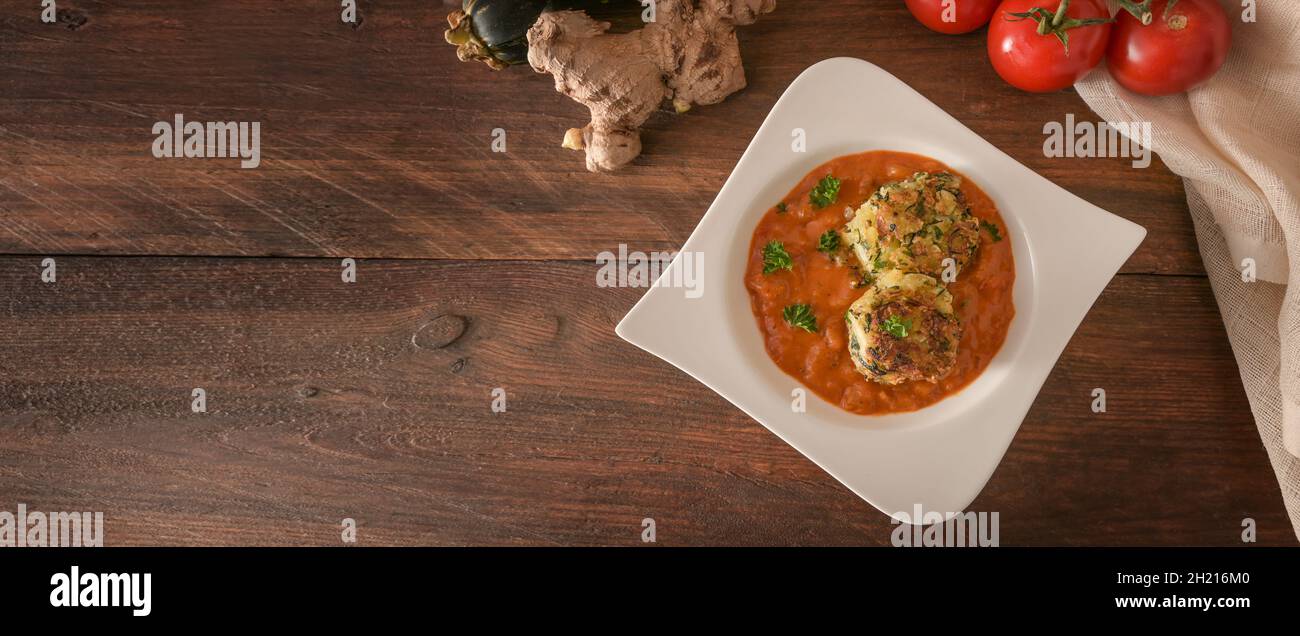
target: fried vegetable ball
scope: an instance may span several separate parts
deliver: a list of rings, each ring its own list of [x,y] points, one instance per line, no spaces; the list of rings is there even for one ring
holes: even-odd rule
[[[949,373],[955,365],[962,327],[954,313],[952,295],[935,278],[919,273],[908,273],[896,269],[885,271],[875,282],[849,309],[845,317],[848,328],[848,348],[856,369],[868,379],[883,384],[893,385],[911,381],[935,382]]]
[[[842,241],[850,246],[868,279],[895,269],[941,278],[946,258],[953,258],[958,272],[974,258],[979,246],[979,224],[965,203],[960,190],[961,178],[948,173],[917,172],[910,178],[884,185],[859,207],[842,232]]]

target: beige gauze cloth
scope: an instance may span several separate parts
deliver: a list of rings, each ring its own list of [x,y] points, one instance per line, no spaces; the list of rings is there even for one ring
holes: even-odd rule
[[[1151,146],[1173,172],[1182,177],[1199,247],[1236,359],[1255,420],[1276,475],[1294,529],[1300,538],[1300,0],[1221,0],[1232,27],[1232,46],[1225,64],[1210,81],[1184,94],[1150,98],[1123,90],[1106,72],[1104,64],[1075,86],[1080,95],[1095,112],[1108,122],[1151,122]],[[1248,260],[1253,258],[1256,281],[1247,283]]]

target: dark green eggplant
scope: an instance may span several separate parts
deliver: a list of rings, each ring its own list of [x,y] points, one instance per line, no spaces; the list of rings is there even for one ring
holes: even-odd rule
[[[581,10],[598,19],[614,19],[622,24],[627,21],[616,19],[639,14],[643,5],[637,0],[463,0],[462,9],[448,16],[449,29],[445,33],[446,42],[457,46],[457,54],[462,61],[481,60],[494,69],[501,69],[510,65],[527,63],[527,32],[543,12],[553,10]]]

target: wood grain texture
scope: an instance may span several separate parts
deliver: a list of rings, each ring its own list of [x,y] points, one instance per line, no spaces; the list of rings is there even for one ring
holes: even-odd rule
[[[440,35],[446,8],[435,1],[360,1],[362,24],[344,25],[331,2],[59,0],[60,22],[40,24],[38,4],[0,6],[0,255],[0,341],[0,509],[103,510],[109,545],[338,544],[341,518],[357,519],[362,544],[640,545],[641,518],[656,518],[660,544],[888,544],[887,520],[737,409],[672,367],[616,339],[612,327],[644,290],[596,288],[594,255],[611,249],[673,250],[685,241],[779,94],[806,67],[829,56],[861,56],[897,75],[1011,156],[1087,200],[1148,227],[1149,237],[1083,323],[974,509],[1000,511],[1003,544],[1238,545],[1242,517],[1257,520],[1261,544],[1295,544],[1200,262],[1179,180],[1160,164],[1136,171],[1123,159],[1048,159],[1041,152],[1044,122],[1096,117],[1072,92],[1029,96],[1003,85],[985,61],[983,33],[947,38],[923,30],[897,1],[781,1],[777,14],[739,32],[750,86],[720,105],[653,117],[645,129],[645,154],[622,174],[589,175],[577,154],[558,147],[563,130],[586,120],[583,109],[554,92],[549,78],[518,67],[502,74],[458,62]],[[263,166],[241,171],[234,160],[157,160],[149,155],[152,124],[178,113],[191,120],[261,121]],[[362,258],[356,285],[339,281],[338,257]],[[39,282],[40,258],[58,254],[59,283]],[[193,387],[208,390],[208,414],[188,412]],[[1093,387],[1108,389],[1108,413],[1088,410]],[[508,153],[490,152],[492,129],[507,131]],[[507,390],[508,412],[489,410],[494,387]]]
[[[640,544],[640,519],[656,518],[660,544],[887,544],[892,527],[880,514],[749,418],[681,372],[617,339],[612,327],[644,290],[596,288],[594,263],[362,261],[355,285],[340,282],[337,261],[309,259],[61,258],[57,284],[39,282],[37,258],[0,258],[0,416],[0,510],[23,502],[57,510],[104,510],[110,544],[337,544],[340,519],[358,519],[363,544]],[[1238,545],[1242,517],[1257,519],[1261,544],[1295,543],[1204,278],[1132,275],[1118,277],[1097,304],[1050,377],[1002,464],[971,509],[1000,512],[1003,544]],[[1093,386],[1108,389],[1108,413],[1094,415],[1089,408]],[[190,390],[206,388],[209,413],[189,412]],[[490,410],[493,387],[507,390],[507,413]]]
[[[871,61],[900,77],[1008,154],[1081,197],[1149,228],[1149,239],[1125,268],[1131,272],[1195,273],[1201,268],[1178,179],[1160,164],[1137,171],[1124,159],[1048,159],[1042,152],[1042,125],[1067,116],[1098,119],[1072,92],[1030,96],[1001,83],[985,59],[983,32],[951,38],[930,33],[914,21],[899,1],[782,2],[774,15],[740,31],[749,87],[722,104],[675,116],[665,110],[646,125],[644,155],[622,174],[597,176],[584,171],[580,155],[558,147],[565,128],[586,122],[584,109],[555,92],[550,78],[520,67],[499,73],[457,61],[441,35],[447,8],[424,0],[360,2],[363,20],[356,29],[339,21],[337,3],[225,0],[213,2],[62,0],[67,19],[53,26],[40,23],[36,5],[0,11],[0,253],[341,256],[399,258],[584,259],[624,242],[638,249],[674,249],[684,242],[781,92],[801,70],[829,56],[857,56]],[[158,160],[149,154],[152,124],[180,113],[190,120],[262,122],[263,166],[241,171],[234,160]],[[506,130],[508,153],[490,152],[491,130]],[[809,167],[824,159],[811,139]]]

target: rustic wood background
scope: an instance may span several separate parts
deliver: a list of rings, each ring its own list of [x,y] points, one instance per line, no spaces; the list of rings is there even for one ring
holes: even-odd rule
[[[683,373],[616,338],[612,328],[644,290],[595,288],[595,253],[618,248],[672,250],[684,242],[781,91],[802,69],[828,56],[861,56],[896,74],[1013,157],[1089,201],[1149,228],[1148,239],[1102,296],[1057,365],[1002,463],[972,509],[1000,511],[1003,544],[1239,544],[1243,517],[1256,519],[1260,544],[1295,544],[1199,258],[1180,183],[1162,164],[1136,171],[1123,159],[1047,159],[1040,127],[1069,113],[1096,119],[1074,92],[1030,96],[1002,84],[985,61],[983,32],[954,38],[924,31],[897,0],[793,2],[740,34],[750,87],[718,106],[658,115],[646,127],[644,156],[622,174],[592,175],[559,142],[565,128],[585,121],[584,109],[555,93],[549,79],[522,67],[499,73],[457,62],[441,35],[446,7],[430,1],[360,1],[362,23],[341,24],[337,2],[59,0],[59,24],[40,23],[38,2],[5,2],[0,25],[0,509],[102,510],[108,545],[340,544],[340,519],[356,518],[362,544],[640,544],[641,518],[656,518],[659,544],[889,544],[890,522],[770,433]],[[262,167],[241,171],[234,160],[155,160],[151,125],[179,113],[193,120],[262,121]],[[339,281],[341,257],[360,259],[357,284]],[[208,390],[208,414],[189,413],[190,389]],[[1092,388],[1108,388],[1109,413],[1090,413]],[[509,412],[490,412],[492,387],[508,389]],[[58,283],[40,282],[40,261],[57,258]],[[509,153],[490,152],[491,129],[507,130]]]

